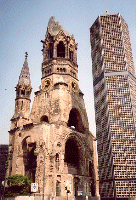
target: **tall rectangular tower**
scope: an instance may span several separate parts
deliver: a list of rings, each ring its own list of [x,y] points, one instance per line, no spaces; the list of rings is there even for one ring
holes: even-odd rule
[[[128,26],[120,14],[115,14],[111,15],[103,15],[98,17],[90,29],[90,36],[92,52],[92,67],[93,75],[94,97],[95,105],[96,127],[96,133],[98,145],[98,160],[99,168],[100,190],[100,194],[102,198],[109,197],[110,199],[134,197],[136,196],[136,134],[135,130],[136,126],[136,82],[135,73],[130,40]]]

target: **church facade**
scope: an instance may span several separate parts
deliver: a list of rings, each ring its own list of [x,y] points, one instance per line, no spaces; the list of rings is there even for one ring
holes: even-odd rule
[[[77,47],[74,37],[65,31],[62,26],[51,17],[49,21],[46,34],[45,39],[41,41],[43,44],[43,53],[42,72],[41,85],[35,93],[34,101],[30,113],[30,97],[32,89],[27,57],[27,53],[22,69],[16,89],[15,110],[14,114],[11,120],[11,125],[9,133],[9,164],[7,174],[8,175],[18,174],[27,175],[33,183],[38,183],[38,190],[37,195],[42,196],[46,199],[53,197],[57,199],[66,199],[68,191],[69,199],[78,198],[79,195],[92,197],[98,195],[98,190],[97,163],[95,145],[96,139],[89,130],[89,126],[82,92],[79,88],[78,83]]]

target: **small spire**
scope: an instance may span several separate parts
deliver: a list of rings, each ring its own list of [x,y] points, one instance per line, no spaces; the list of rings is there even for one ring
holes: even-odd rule
[[[108,14],[108,10],[106,10],[106,14]]]
[[[31,86],[30,75],[29,70],[27,56],[28,58],[28,54],[29,53],[25,52],[25,60],[20,74],[19,78],[18,85],[22,85],[23,84],[27,86]]]

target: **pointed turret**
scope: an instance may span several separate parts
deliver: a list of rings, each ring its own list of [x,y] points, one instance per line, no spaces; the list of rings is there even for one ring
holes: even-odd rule
[[[31,102],[30,98],[32,87],[31,88],[30,74],[28,64],[27,57],[28,55],[26,51],[25,60],[20,74],[18,83],[16,87],[16,91],[15,108],[15,113],[13,118],[21,117],[28,118],[30,110],[30,102]]]
[[[30,75],[29,70],[27,57],[28,55],[26,51],[26,53],[25,60],[20,74],[18,84],[19,86],[23,85],[31,87]]]

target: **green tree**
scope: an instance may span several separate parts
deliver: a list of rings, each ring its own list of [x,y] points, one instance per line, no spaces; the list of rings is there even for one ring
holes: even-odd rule
[[[29,177],[21,175],[15,174],[17,175],[12,175],[7,178],[7,186],[5,191],[5,195],[8,196],[15,196],[24,195],[28,195],[30,194],[30,190],[31,182],[28,178]]]

